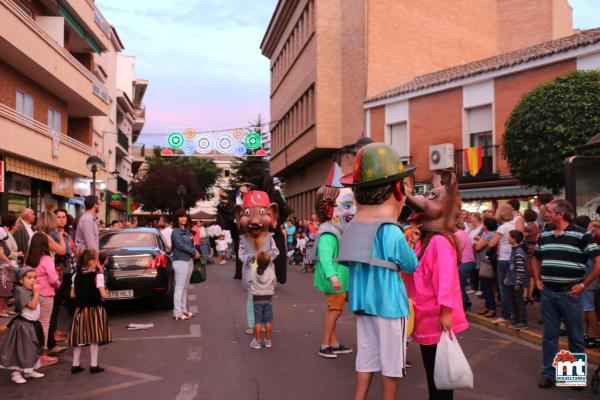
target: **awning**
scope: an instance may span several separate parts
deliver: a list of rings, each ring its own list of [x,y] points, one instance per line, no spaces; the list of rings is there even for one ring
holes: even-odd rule
[[[498,199],[520,197],[531,197],[537,195],[551,193],[551,190],[544,188],[516,186],[504,186],[506,187],[483,188],[458,190],[462,200],[489,199]]]
[[[59,4],[55,0],[58,10],[72,28],[93,48],[96,53],[100,54],[101,50],[100,46],[84,31],[71,15]]]

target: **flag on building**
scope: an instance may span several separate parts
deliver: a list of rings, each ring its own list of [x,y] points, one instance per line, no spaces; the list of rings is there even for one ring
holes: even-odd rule
[[[475,147],[470,147],[464,150],[465,166],[465,171],[469,173],[470,175],[474,177],[478,174],[482,167],[483,162],[482,155],[482,146],[477,146]]]

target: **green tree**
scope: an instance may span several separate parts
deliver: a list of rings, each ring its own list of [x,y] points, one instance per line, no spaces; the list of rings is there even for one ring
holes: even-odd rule
[[[213,194],[211,190],[221,172],[220,168],[216,165],[212,159],[206,158],[187,156],[180,156],[164,157],[160,155],[161,148],[156,146],[153,150],[153,156],[147,158],[147,161],[151,167],[159,165],[174,166],[188,166],[196,178],[196,182],[200,191],[200,197],[196,200],[209,200]]]
[[[186,209],[193,207],[196,203],[203,195],[203,190],[198,183],[197,175],[189,165],[169,165],[162,163],[155,163],[149,167],[148,171],[141,180],[134,182],[131,187],[130,194],[139,202],[143,205],[143,209],[150,212],[161,211],[171,214],[182,207]],[[180,194],[177,188],[181,185],[185,186],[185,194]]]
[[[231,189],[234,190],[238,188],[241,183],[246,182],[251,183],[260,188],[263,184],[263,179],[265,171],[269,169],[269,164],[267,158],[255,156],[255,151],[248,150],[248,155],[250,156],[240,158],[232,164],[232,176]],[[251,122],[251,130],[261,135],[263,134],[263,122],[260,113],[254,122]]]
[[[576,71],[567,75],[559,77],[550,82],[543,84],[524,96],[519,104],[515,107],[506,123],[506,128],[503,140],[503,152],[509,163],[511,174],[524,185],[546,187],[557,193],[564,187],[564,159],[579,153],[576,148],[586,143],[592,136],[600,131],[600,71]]]

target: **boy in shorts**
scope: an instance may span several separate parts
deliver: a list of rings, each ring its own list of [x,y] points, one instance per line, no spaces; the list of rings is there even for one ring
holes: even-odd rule
[[[276,282],[276,277],[274,268],[269,266],[271,263],[271,257],[268,252],[262,250],[251,264],[251,270],[248,275],[249,290],[251,291],[253,298],[255,329],[255,337],[249,345],[253,349],[261,349],[262,345],[262,329],[264,323],[265,329],[265,336],[264,345],[267,349],[272,347],[272,323],[273,319],[272,298]]]

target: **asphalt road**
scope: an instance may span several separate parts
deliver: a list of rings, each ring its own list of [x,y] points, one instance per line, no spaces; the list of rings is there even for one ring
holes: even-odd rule
[[[100,364],[107,368],[104,373],[91,375],[87,372],[72,376],[70,372],[70,351],[64,353],[58,365],[42,368],[47,377],[20,385],[10,383],[8,371],[0,371],[0,399],[140,399],[213,400],[348,399],[352,398],[354,390],[354,354],[344,355],[335,360],[324,359],[317,356],[325,307],[321,295],[312,288],[312,274],[301,274],[298,267],[290,267],[287,284],[279,286],[274,304],[274,336],[272,349],[255,350],[248,347],[250,337],[245,334],[245,295],[238,280],[233,280],[233,263],[224,266],[210,265],[206,282],[191,286],[188,303],[199,315],[187,321],[173,321],[171,312],[151,310],[144,302],[119,302],[109,304],[109,315],[115,341],[100,349]],[[456,392],[455,399],[499,400],[504,399],[576,399],[597,398],[590,391],[574,392],[569,389],[542,390],[536,387],[541,354],[538,346],[477,326],[473,326],[458,337],[470,362],[475,376],[474,390]],[[414,364],[400,384],[399,399],[427,399],[425,376],[417,345],[409,344],[408,358]],[[338,335],[343,344],[355,347],[355,318],[345,313],[339,322]],[[153,322],[155,327],[147,331],[126,331],[127,324]],[[373,381],[371,399],[379,398],[379,378]],[[89,356],[86,348],[82,356],[82,365],[87,368]],[[67,317],[61,327],[66,327]]]

